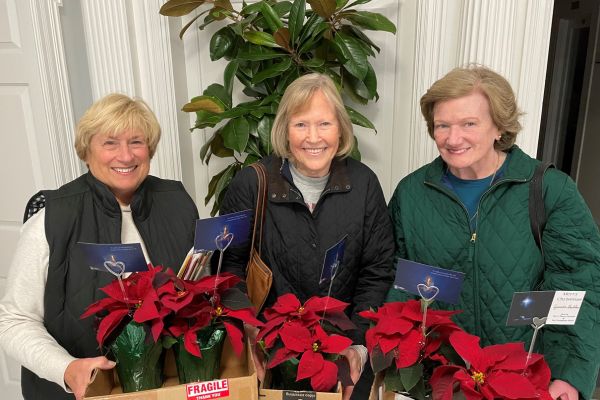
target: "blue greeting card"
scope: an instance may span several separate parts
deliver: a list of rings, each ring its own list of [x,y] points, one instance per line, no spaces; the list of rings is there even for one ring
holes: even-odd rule
[[[341,240],[327,250],[325,254],[323,265],[322,272],[319,282],[321,284],[328,282],[334,279],[338,270],[340,264],[342,263],[344,254],[347,235],[345,235]]]
[[[585,295],[586,291],[532,291],[528,292],[516,292],[514,293],[506,324],[508,326],[528,325],[534,322],[534,318],[546,318],[545,323],[548,325],[572,325],[576,323],[577,317]]]
[[[195,252],[205,252],[217,250],[223,250],[231,245],[236,246],[245,243],[250,238],[250,231],[253,214],[253,210],[246,210],[238,212],[224,215],[216,217],[196,220],[194,248]]]
[[[438,300],[457,305],[464,280],[464,273],[441,268],[404,259],[399,259],[396,266],[396,275],[394,283],[394,288],[403,290],[430,300]]]
[[[140,243],[122,244],[101,244],[77,242],[74,250],[79,252],[87,264],[91,269],[113,273],[115,275],[134,272],[147,271],[148,267]]]

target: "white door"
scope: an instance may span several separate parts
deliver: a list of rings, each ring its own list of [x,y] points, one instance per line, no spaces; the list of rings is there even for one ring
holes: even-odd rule
[[[33,29],[32,14],[29,1],[17,0],[0,0],[0,184],[2,188],[0,199],[0,297],[4,294],[7,276],[14,249],[18,239],[25,205],[30,196],[42,188],[55,188],[57,184],[47,132],[46,113],[42,93]],[[0,397],[7,400],[22,399],[20,385],[20,365],[0,352]]]

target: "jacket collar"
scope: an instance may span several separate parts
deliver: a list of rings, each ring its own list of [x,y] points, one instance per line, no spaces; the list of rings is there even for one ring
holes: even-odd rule
[[[288,161],[276,156],[271,156],[266,160],[268,179],[268,196],[271,201],[279,202],[300,201],[299,193],[292,179]],[[349,192],[352,188],[351,182],[348,173],[347,160],[336,157],[333,159],[330,170],[330,176],[321,196],[338,192]]]
[[[531,158],[520,149],[517,145],[513,145],[507,152],[509,157],[508,164],[501,180],[522,181],[527,181],[532,178],[535,167],[534,163],[527,163],[527,159],[531,160]],[[425,181],[437,184],[441,183],[447,168],[446,164],[439,155],[428,167],[425,176]]]
[[[100,181],[89,171],[85,176],[85,180],[90,189],[96,204],[100,206],[103,211],[108,215],[112,217],[120,217],[121,213],[121,208],[116,198],[107,185]],[[144,219],[148,216],[151,205],[151,201],[146,194],[149,179],[147,177],[138,188],[134,194],[130,207],[132,211],[132,215],[137,219]]]

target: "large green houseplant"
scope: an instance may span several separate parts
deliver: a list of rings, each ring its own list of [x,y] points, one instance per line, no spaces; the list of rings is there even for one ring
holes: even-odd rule
[[[200,7],[205,7],[182,30],[179,37],[198,20],[200,30],[215,21],[225,25],[212,35],[210,42],[210,56],[213,61],[223,58],[228,61],[224,74],[223,84],[216,83],[208,86],[200,96],[195,97],[183,107],[183,111],[196,113],[197,118],[193,129],[217,128],[201,150],[200,156],[207,164],[213,154],[218,157],[232,157],[233,161],[211,179],[205,200],[207,205],[211,198],[215,199],[211,214],[216,214],[227,187],[233,176],[243,167],[271,153],[270,131],[282,95],[288,85],[297,77],[309,72],[318,72],[330,75],[346,97],[359,104],[366,104],[369,100],[378,99],[376,74],[368,59],[381,50],[363,31],[377,30],[395,33],[396,26],[382,14],[353,9],[372,0],[299,0],[289,1],[263,0],[250,3],[242,2],[239,10],[235,9],[229,0],[170,0],[161,7],[160,13],[169,16],[183,16],[193,12]],[[364,116],[354,109],[347,106],[352,123],[375,130],[374,125]],[[243,85],[243,93],[249,98],[235,106],[231,97],[235,78]],[[351,156],[360,158],[357,143]]]

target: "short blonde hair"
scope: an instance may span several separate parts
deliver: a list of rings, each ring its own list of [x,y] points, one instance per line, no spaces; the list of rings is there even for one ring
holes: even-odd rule
[[[340,130],[340,139],[336,156],[344,158],[350,154],[354,145],[353,127],[340,95],[332,79],[326,75],[317,73],[312,73],[300,77],[293,81],[287,88],[283,96],[279,105],[276,117],[274,121],[271,133],[271,140],[274,152],[278,156],[284,158],[291,158],[291,153],[289,148],[288,133],[288,127],[291,117],[295,114],[305,109],[312,97],[317,91],[321,91],[333,107],[334,107]]]
[[[147,104],[142,99],[134,99],[122,94],[113,93],[106,96],[97,101],[88,108],[77,124],[75,140],[74,144],[78,157],[85,162],[91,140],[94,135],[100,133],[113,136],[129,130],[136,130],[143,134],[148,145],[150,158],[154,156],[161,134],[161,129],[155,115]]]
[[[501,133],[501,138],[493,144],[497,150],[507,150],[514,145],[517,135],[522,129],[519,119],[523,114],[518,108],[513,90],[508,81],[499,74],[484,66],[478,65],[471,65],[466,67],[456,68],[434,83],[421,98],[420,103],[422,114],[426,121],[429,135],[434,138],[434,108],[436,103],[458,98],[465,96],[477,91],[483,94],[488,100],[491,118],[494,123]]]

